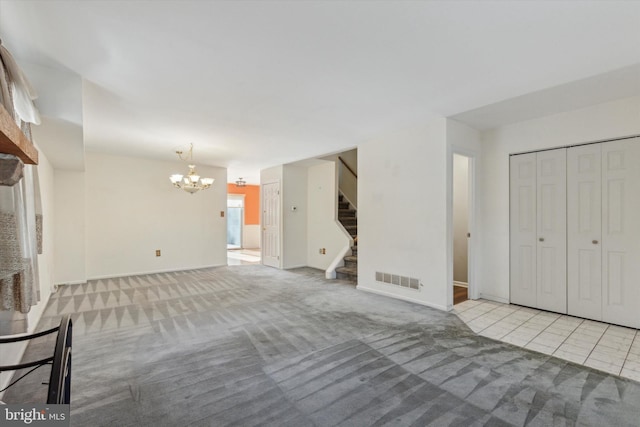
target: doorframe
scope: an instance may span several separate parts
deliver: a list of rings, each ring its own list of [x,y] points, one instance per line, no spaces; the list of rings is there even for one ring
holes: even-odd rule
[[[453,145],[449,145],[447,151],[447,164],[448,168],[447,179],[447,295],[447,310],[453,309],[453,197],[453,175],[454,173],[453,162],[454,153],[469,158],[468,173],[468,231],[471,235],[468,241],[468,264],[467,268],[468,280],[468,299],[477,299],[479,295],[476,277],[478,239],[476,228],[476,224],[477,208],[476,203],[478,167],[478,159],[479,155],[476,151]]]
[[[244,244],[245,210],[245,200],[246,194],[241,194],[227,193],[227,201],[230,199],[242,200],[242,215],[240,227],[240,249],[244,249]],[[227,212],[229,209],[228,202],[227,204]],[[228,217],[228,211],[227,213],[227,219]]]

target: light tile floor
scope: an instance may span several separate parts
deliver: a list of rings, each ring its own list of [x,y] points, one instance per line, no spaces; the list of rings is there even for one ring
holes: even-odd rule
[[[237,249],[233,250],[227,250],[228,258],[228,265],[242,265],[259,264],[261,260],[261,254],[260,249]]]
[[[477,334],[556,357],[640,382],[640,336],[638,330],[514,305],[504,304],[486,300],[468,300],[455,306],[453,312]]]

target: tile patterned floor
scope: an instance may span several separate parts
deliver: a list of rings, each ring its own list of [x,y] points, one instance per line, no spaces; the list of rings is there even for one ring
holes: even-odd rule
[[[475,332],[480,335],[556,357],[640,382],[640,336],[638,330],[514,305],[504,304],[486,300],[468,300],[455,306],[453,312]]]
[[[259,249],[241,249],[237,250],[227,250],[228,258],[228,265],[244,265],[259,264],[261,260],[261,253]]]

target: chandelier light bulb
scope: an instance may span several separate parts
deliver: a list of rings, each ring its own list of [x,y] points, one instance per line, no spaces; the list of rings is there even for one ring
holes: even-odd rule
[[[201,178],[196,172],[196,166],[192,164],[189,164],[189,173],[185,176],[181,174],[172,174],[169,178],[174,187],[182,189],[188,193],[193,194],[201,190],[209,188],[213,184],[214,180],[213,178]],[[182,155],[182,151],[176,151],[176,152],[181,160],[188,160],[191,161],[192,159],[193,144],[191,143],[188,155],[183,159]]]

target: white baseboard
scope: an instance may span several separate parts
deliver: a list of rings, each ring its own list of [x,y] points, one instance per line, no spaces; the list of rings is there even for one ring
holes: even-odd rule
[[[54,287],[56,288],[60,286],[73,285],[79,285],[87,283],[87,280],[76,280],[74,281],[67,281],[58,283],[54,283]]]
[[[192,267],[164,269],[160,270],[148,271],[126,273],[120,274],[120,273],[112,275],[94,276],[88,278],[87,280],[94,280],[115,278],[133,276],[146,275],[151,274],[166,273],[182,271],[195,270],[210,268],[224,267],[228,264],[219,264],[215,265],[211,265]]]
[[[505,304],[509,304],[510,302],[508,298],[505,298],[492,295],[483,293],[480,293],[479,298],[480,299],[484,299],[488,300]]]
[[[285,270],[289,270],[299,268],[309,267],[307,266],[309,265],[303,264],[300,265],[290,266],[282,269]]]
[[[388,297],[402,300],[421,305],[437,309],[443,311],[448,311],[446,306],[443,306],[426,302],[406,296],[388,292],[383,291],[376,289],[369,288],[359,285],[355,289],[376,294]]]

